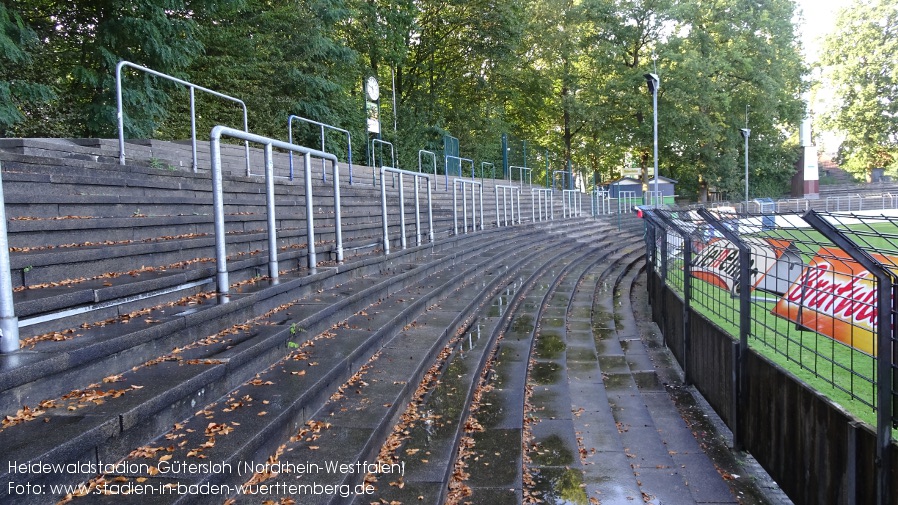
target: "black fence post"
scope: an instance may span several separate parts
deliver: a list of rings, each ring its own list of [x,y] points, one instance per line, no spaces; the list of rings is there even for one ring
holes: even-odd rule
[[[658,228],[655,232],[660,231],[663,235],[661,239],[660,250],[661,257],[660,264],[661,268],[660,275],[662,282],[662,287],[667,285],[668,254],[667,232],[665,224],[663,223],[658,223]]]
[[[662,212],[657,212],[657,216],[663,221],[683,239],[683,289],[684,293],[683,298],[682,329],[683,333],[682,348],[683,361],[681,364],[684,374],[684,381],[686,386],[691,385],[691,376],[689,370],[689,354],[691,350],[690,338],[691,330],[689,314],[691,309],[691,279],[692,245],[690,233],[683,229],[669,216]]]
[[[892,344],[892,302],[893,280],[888,270],[841,232],[834,225],[812,210],[804,214],[803,218],[809,225],[828,239],[874,276],[878,282],[877,288],[876,355],[877,414],[876,447],[876,504],[883,505],[891,504],[890,497],[891,457],[890,453],[892,420],[892,388],[893,384],[892,371],[894,350]]]
[[[647,288],[649,291],[649,300],[651,305],[654,305],[655,301],[653,298],[655,291],[654,278],[656,270],[655,243],[655,226],[653,221],[646,213],[645,226],[646,257],[652,269],[647,274]]]
[[[738,234],[729,228],[722,222],[716,218],[706,208],[701,208],[696,212],[710,225],[738,248],[740,271],[738,284],[739,288],[739,342],[735,348],[733,368],[733,444],[735,449],[740,451],[744,449],[743,417],[746,412],[746,358],[748,350],[748,337],[750,333],[751,316],[750,281],[750,267],[751,260],[749,247],[742,241]]]

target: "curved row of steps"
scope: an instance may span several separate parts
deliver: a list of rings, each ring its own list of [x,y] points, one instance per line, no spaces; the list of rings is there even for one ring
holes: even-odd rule
[[[573,219],[495,228],[488,215],[485,232],[451,234],[451,193],[434,193],[442,217],[435,216],[436,242],[382,256],[380,241],[379,192],[361,186],[345,189],[357,207],[344,222],[348,255],[343,265],[322,261],[313,275],[303,266],[304,212],[300,185],[278,181],[278,202],[287,201],[278,220],[284,238],[281,277],[276,284],[265,276],[264,200],[259,179],[231,176],[229,263],[233,285],[228,304],[214,297],[213,266],[203,255],[211,247],[207,176],[112,165],[74,158],[58,163],[0,154],[12,208],[11,243],[23,285],[47,283],[15,293],[28,344],[24,352],[0,356],[0,443],[7,461],[0,479],[0,501],[13,498],[7,484],[27,482],[36,485],[115,482],[174,484],[242,484],[247,478],[230,472],[159,474],[160,462],[264,462],[280,450],[336,451],[343,458],[373,460],[414,397],[427,412],[427,402],[445,400],[447,434],[434,465],[415,474],[430,496],[444,496],[468,405],[477,399],[477,379],[494,362],[493,342],[546,302],[542,298],[563,276],[640,239],[639,220]],[[124,458],[140,471],[97,478],[88,466],[63,474],[42,472],[28,463],[114,462]],[[322,417],[340,418],[325,431],[355,434],[344,443],[283,447],[301,432],[314,439]],[[327,231],[327,184],[316,180],[314,192],[323,192],[319,252],[333,246]],[[157,498],[157,502],[208,502],[210,498],[188,493]],[[420,379],[427,376],[458,389],[429,388],[418,398]],[[116,502],[121,496],[89,495],[78,500]],[[406,187],[406,221],[413,224],[410,186]],[[46,496],[15,496],[17,502],[45,503]],[[139,215],[127,215],[128,205],[146,201]],[[398,244],[398,225],[390,225],[391,240]],[[361,483],[361,475],[350,475],[343,482]],[[363,392],[350,399],[339,398],[350,390]],[[384,498],[397,486],[377,488]],[[253,501],[230,492],[220,497]],[[526,292],[533,303],[514,302]],[[332,496],[326,500],[349,502],[349,497]]]
[[[36,383],[21,373],[29,368],[20,366],[6,378],[24,383],[18,388],[7,389],[2,398],[7,401],[43,406],[44,413],[32,413],[28,417],[36,420],[53,419],[42,423],[26,422],[0,431],[0,443],[7,448],[10,461],[47,461],[88,460],[101,454],[104,461],[118,457],[127,445],[168,427],[211,395],[222,394],[281,356],[297,327],[310,333],[332,326],[334,318],[357,312],[358,308],[435,270],[446,272],[454,265],[464,264],[474,258],[488,265],[499,243],[509,253],[543,242],[556,245],[561,238],[540,240],[538,230],[506,229],[460,237],[444,245],[448,252],[431,256],[430,248],[423,248],[383,261],[362,262],[315,275],[282,281],[279,285],[238,296],[226,305],[195,306],[168,318],[159,315],[118,323],[123,326],[150,321],[151,327],[112,341],[124,349],[105,361],[89,364],[73,362],[98,354],[88,343],[102,346],[113,345],[102,337],[117,334],[114,327],[100,327],[95,343],[83,336],[69,341],[41,343],[48,346],[67,346],[50,365],[63,364],[73,375],[68,378],[43,374]],[[169,331],[193,318],[203,320],[204,324],[193,325],[171,338]],[[151,378],[129,383],[141,389],[120,384],[130,373],[146,373]],[[136,345],[152,331],[162,337],[148,345]],[[265,313],[289,304],[286,313]],[[21,433],[36,426],[43,434]],[[109,384],[91,385],[106,378]],[[377,272],[364,275],[366,267]],[[7,474],[5,479],[24,478]],[[34,371],[47,364],[43,361]],[[155,386],[146,387],[147,380]]]

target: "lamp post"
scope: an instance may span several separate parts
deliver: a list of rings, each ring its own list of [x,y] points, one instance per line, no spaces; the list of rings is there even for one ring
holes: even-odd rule
[[[655,179],[654,186],[654,192],[656,200],[659,196],[658,150],[658,126],[657,103],[657,93],[660,86],[660,81],[658,75],[653,73],[643,74],[646,79],[649,90],[653,98],[653,143],[654,175]],[[655,204],[657,207],[657,199]]]
[[[748,142],[751,130],[748,128],[743,128],[739,130],[745,141],[745,145],[744,150],[745,154],[745,211],[747,212],[748,208],[749,196],[749,175],[748,152]]]

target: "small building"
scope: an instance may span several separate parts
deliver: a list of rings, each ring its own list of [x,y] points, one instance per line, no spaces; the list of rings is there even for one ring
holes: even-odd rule
[[[610,198],[618,198],[621,192],[634,192],[637,198],[643,198],[643,188],[641,180],[631,177],[623,177],[603,184],[610,193]],[[658,189],[666,200],[669,199],[672,201],[675,194],[675,188],[676,180],[661,176],[658,180]],[[647,191],[655,191],[654,178],[649,179]]]
[[[634,192],[636,198],[641,198],[643,194],[642,187],[642,181],[632,177],[621,177],[621,178],[607,182],[604,185],[609,192],[611,198],[619,198],[621,192]]]

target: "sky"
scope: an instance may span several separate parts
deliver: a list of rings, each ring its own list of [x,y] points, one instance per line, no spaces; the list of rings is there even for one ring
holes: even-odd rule
[[[802,18],[798,28],[805,53],[806,62],[813,65],[818,59],[823,41],[823,37],[834,29],[837,14],[840,9],[851,4],[851,0],[795,0],[802,13]],[[829,156],[833,156],[840,145],[841,139],[838,135],[828,132],[818,132],[812,130],[817,142]],[[815,99],[811,106],[812,119],[815,114],[828,107],[834,96],[830,88],[823,83],[823,87],[815,93]]]
[[[835,25],[835,21],[838,10],[851,4],[849,0],[797,0],[796,2],[803,15],[803,23],[799,27],[808,62],[813,63],[817,59],[823,36],[832,31]]]

